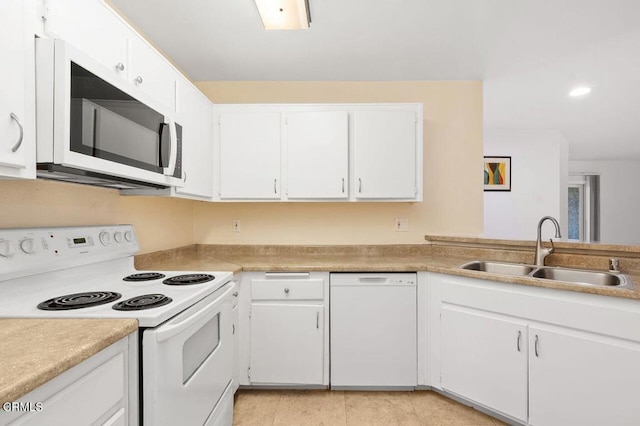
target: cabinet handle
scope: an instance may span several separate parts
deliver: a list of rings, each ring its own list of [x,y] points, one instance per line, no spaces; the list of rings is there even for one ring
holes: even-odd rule
[[[274,181],[274,194],[277,194],[277,178],[275,178]]]
[[[232,334],[235,335],[235,324],[232,324]]]
[[[116,69],[119,71],[124,71],[125,67],[123,63],[119,63],[116,65]]]
[[[135,80],[136,83],[138,84],[142,84],[143,82],[143,78],[141,76],[137,76]]]
[[[538,357],[539,357],[539,349],[538,347],[539,343],[539,339],[538,335],[535,335],[535,343],[534,348],[535,356]]]
[[[522,332],[519,329],[518,333],[517,342],[517,351],[520,352],[521,350],[521,345],[520,347],[521,341]]]
[[[346,179],[342,178],[342,193],[346,192],[345,191],[345,180]]]
[[[316,328],[319,329],[319,311],[317,312],[316,321]]]
[[[187,181],[187,173],[185,172],[183,172],[183,182],[186,183]]]
[[[359,189],[358,192],[361,193],[362,193],[362,182],[361,178],[358,178],[359,185]]]
[[[289,288],[285,288],[284,291],[287,295],[290,291]]]
[[[12,112],[10,115],[11,119],[12,119],[18,124],[19,128],[19,134],[18,139],[16,143],[11,149],[11,151],[15,153],[21,146],[23,140],[24,132],[23,126],[21,121],[20,120],[17,115]]]

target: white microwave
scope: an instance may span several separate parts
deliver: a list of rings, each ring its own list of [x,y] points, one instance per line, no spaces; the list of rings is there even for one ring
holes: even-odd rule
[[[36,39],[36,60],[37,174],[39,178],[58,180],[123,189],[182,186],[182,128],[151,99],[126,80],[63,40]]]

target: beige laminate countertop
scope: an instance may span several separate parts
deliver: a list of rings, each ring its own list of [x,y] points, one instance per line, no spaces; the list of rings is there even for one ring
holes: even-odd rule
[[[215,254],[185,251],[173,256],[149,257],[139,265],[137,269],[180,270],[198,270],[207,271],[224,270],[236,273],[242,271],[298,272],[304,271],[357,272],[392,272],[425,271],[490,280],[519,285],[525,285],[640,300],[640,276],[631,276],[635,286],[634,290],[616,288],[582,285],[529,277],[510,276],[460,269],[459,265],[478,258],[419,254],[409,254],[386,256],[382,255],[342,254],[311,254],[307,253],[297,254],[252,254],[220,253]]]
[[[0,403],[16,401],[26,394],[138,329],[138,322],[134,319],[32,319],[12,318],[10,319],[0,319]]]

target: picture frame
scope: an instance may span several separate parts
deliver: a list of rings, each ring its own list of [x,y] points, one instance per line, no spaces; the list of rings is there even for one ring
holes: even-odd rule
[[[511,156],[484,156],[484,191],[502,191],[507,192],[511,191]]]

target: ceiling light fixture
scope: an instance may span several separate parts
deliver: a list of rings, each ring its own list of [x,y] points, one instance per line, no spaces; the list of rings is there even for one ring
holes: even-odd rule
[[[255,0],[259,12],[265,29],[273,30],[308,29],[311,21],[308,0]]]
[[[569,96],[574,97],[584,96],[585,95],[591,92],[591,88],[586,86],[580,86],[582,87],[577,87],[573,89],[569,92]]]

